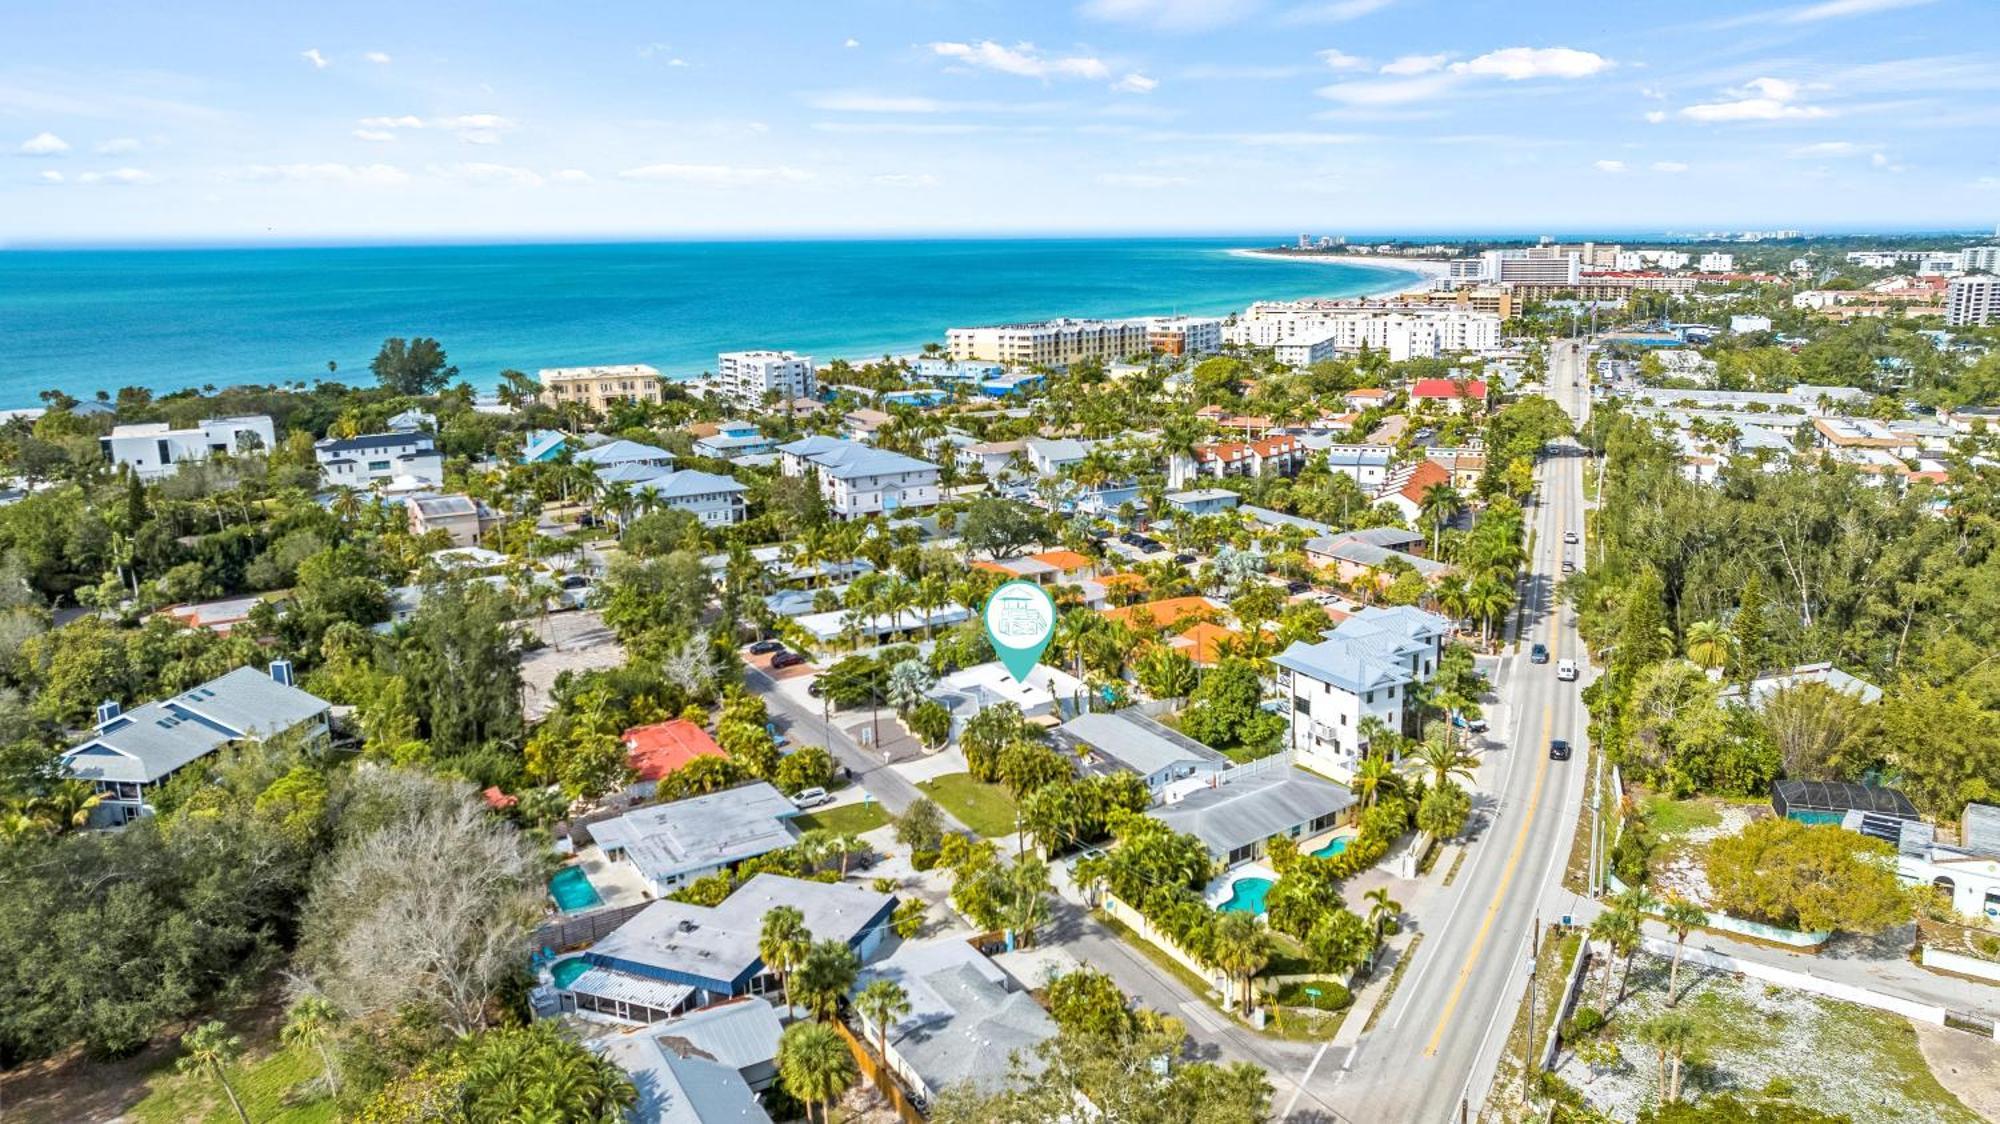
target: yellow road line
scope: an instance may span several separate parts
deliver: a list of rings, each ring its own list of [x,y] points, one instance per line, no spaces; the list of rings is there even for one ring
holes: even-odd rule
[[[1502,879],[1490,904],[1424,1053],[1426,1057],[1435,1056],[1454,1012],[1461,999],[1525,852],[1549,769],[1549,759],[1544,753],[1540,759],[1522,823],[1503,870]],[[1561,647],[1560,600],[1552,594],[1550,608],[1550,666],[1559,661]],[[1555,555],[1560,558],[1565,492],[1554,509]],[[1552,731],[1553,704],[1545,704],[1540,743],[1546,744]]]

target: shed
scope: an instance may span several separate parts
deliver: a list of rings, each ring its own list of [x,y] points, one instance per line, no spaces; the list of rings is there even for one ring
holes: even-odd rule
[[[1846,782],[1817,781],[1787,779],[1773,785],[1772,806],[1778,815],[1810,824],[1842,824],[1849,811],[1859,811],[1868,815],[1915,821],[1920,817],[1911,801],[1897,789]]]

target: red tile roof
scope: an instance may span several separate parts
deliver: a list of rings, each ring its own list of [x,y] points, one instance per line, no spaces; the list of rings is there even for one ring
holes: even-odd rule
[[[502,810],[513,807],[518,803],[518,797],[503,792],[498,786],[492,786],[483,790],[481,795],[488,806],[495,810]]]
[[[707,731],[684,718],[630,728],[622,736],[628,751],[628,760],[640,779],[655,781],[680,769],[700,757],[725,757],[724,753]]]
[[[1468,380],[1464,384],[1462,393],[1458,383],[1450,379],[1438,378],[1419,379],[1411,388],[1411,397],[1423,399],[1453,399],[1462,397],[1484,400],[1487,395],[1487,384],[1481,380]]]
[[[1450,485],[1452,478],[1451,473],[1442,466],[1431,460],[1425,460],[1415,467],[1408,480],[1398,492],[1412,502],[1421,504],[1425,493],[1431,486],[1438,484]]]

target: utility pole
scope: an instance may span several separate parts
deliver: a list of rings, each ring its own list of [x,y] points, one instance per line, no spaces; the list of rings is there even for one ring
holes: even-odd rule
[[[1529,1103],[1535,1069],[1535,1011],[1537,999],[1537,975],[1540,921],[1538,913],[1534,919],[1531,934],[1529,965],[1530,985],[1528,996],[1528,1016],[1527,1039],[1524,1045],[1524,1070],[1522,1092],[1522,1104]]]

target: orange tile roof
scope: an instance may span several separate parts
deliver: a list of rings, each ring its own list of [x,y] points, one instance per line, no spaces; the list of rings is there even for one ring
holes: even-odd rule
[[[1072,550],[1060,549],[1035,554],[1030,556],[1035,560],[1051,566],[1064,573],[1090,569],[1095,565],[1095,561],[1086,555]]]
[[[1182,650],[1197,664],[1210,665],[1216,664],[1224,653],[1224,648],[1238,644],[1244,639],[1240,632],[1212,622],[1204,621],[1195,624],[1174,637],[1173,646]]]
[[[1130,623],[1132,618],[1142,613],[1150,617],[1156,626],[1164,628],[1191,617],[1215,618],[1223,614],[1206,597],[1186,596],[1151,601],[1129,606],[1099,610],[1106,618],[1121,623]]]
[[[722,757],[727,756],[705,729],[685,719],[674,720],[629,728],[621,735],[628,750],[628,760],[640,779],[656,781],[680,769],[700,757]]]
[[[496,785],[484,789],[481,794],[488,807],[494,810],[502,810],[516,806],[519,799],[513,795],[505,793]]]
[[[1452,479],[1451,472],[1433,461],[1426,459],[1415,467],[1409,479],[1399,491],[1401,495],[1415,503],[1422,503],[1425,492],[1432,486],[1438,484],[1450,484]]]
[[[986,560],[976,560],[970,563],[970,568],[1012,577],[1016,575],[1015,571],[1000,563]]]

